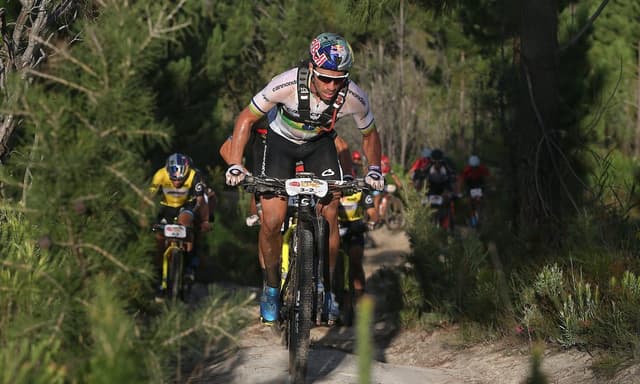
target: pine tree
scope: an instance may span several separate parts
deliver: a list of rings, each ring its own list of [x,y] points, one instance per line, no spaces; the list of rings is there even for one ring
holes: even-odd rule
[[[0,325],[0,365],[5,383],[106,382],[157,382],[172,374],[171,367],[184,328],[211,337],[221,332],[211,320],[214,310],[216,322],[234,314],[216,294],[212,299],[219,302],[207,308],[206,319],[181,315],[179,324],[174,321],[183,308],[176,308],[156,318],[152,328],[150,319],[137,318],[142,309],[146,310],[153,277],[148,253],[154,241],[147,228],[138,229],[138,223],[152,212],[152,206],[146,197],[145,147],[168,144],[172,127],[157,121],[155,99],[148,79],[166,53],[165,43],[187,24],[181,17],[181,5],[168,0],[150,3],[112,0],[95,9],[95,17],[74,27],[81,40],[70,48],[51,46],[52,54],[43,69],[29,70],[35,80],[27,86],[15,73],[6,80],[17,96],[3,108],[23,120],[21,138],[0,170],[0,181],[6,186],[0,214],[0,231],[3,260],[0,276]]]

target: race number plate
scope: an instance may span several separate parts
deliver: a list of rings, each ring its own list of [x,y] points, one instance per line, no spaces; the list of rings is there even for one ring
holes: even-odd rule
[[[187,237],[187,229],[185,226],[181,225],[168,224],[164,226],[164,236],[166,237],[183,239]]]
[[[472,198],[479,198],[483,196],[483,193],[482,188],[472,188],[474,189],[470,189],[469,193]]]
[[[431,205],[438,205],[438,206],[443,204],[443,197],[440,195],[430,195],[429,197],[429,201]]]
[[[318,197],[323,197],[327,194],[328,190],[328,184],[326,181],[318,179],[302,178],[295,178],[286,180],[285,187],[286,191],[289,196],[295,196],[301,194],[310,194],[314,195]]]

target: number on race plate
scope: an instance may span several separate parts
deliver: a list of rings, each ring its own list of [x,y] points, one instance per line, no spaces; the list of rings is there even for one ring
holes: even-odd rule
[[[164,236],[166,237],[183,239],[187,237],[187,229],[185,226],[179,225],[171,225],[167,224],[164,228]]]
[[[472,198],[479,198],[483,196],[483,193],[482,188],[472,188],[474,189],[470,189],[469,193]]]
[[[434,205],[438,206],[443,204],[443,197],[440,195],[430,195],[429,198],[429,203],[432,205]]]
[[[326,181],[322,180],[306,178],[295,178],[286,180],[285,185],[286,192],[290,196],[295,196],[299,194],[312,194],[318,197],[323,197],[327,194],[328,190],[328,185]]]

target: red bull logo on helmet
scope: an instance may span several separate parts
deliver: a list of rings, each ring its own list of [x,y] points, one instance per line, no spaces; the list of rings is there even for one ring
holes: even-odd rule
[[[320,41],[318,39],[314,39],[311,44],[311,53],[312,59],[316,66],[321,66],[327,61],[327,57],[323,54],[319,52],[321,45]]]

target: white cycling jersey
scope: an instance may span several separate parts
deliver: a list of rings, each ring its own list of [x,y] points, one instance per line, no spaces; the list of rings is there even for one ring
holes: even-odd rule
[[[298,108],[298,96],[297,92],[298,68],[296,67],[276,76],[257,94],[253,97],[250,107],[254,113],[262,115],[277,105],[281,105],[274,117],[270,117],[269,127],[277,134],[296,144],[302,144],[324,133],[320,126],[306,124],[291,120],[283,114],[282,108],[291,116],[299,117]],[[356,126],[363,135],[372,131],[374,120],[366,93],[356,84],[351,81],[348,86],[348,91],[343,105],[338,112],[336,120],[349,115],[353,116]],[[330,106],[311,92],[309,105],[311,119],[318,119],[323,111]]]

